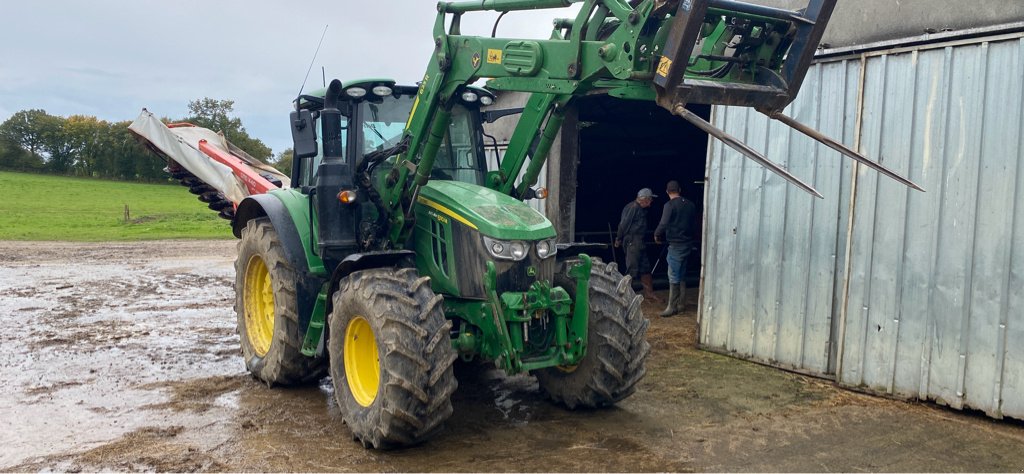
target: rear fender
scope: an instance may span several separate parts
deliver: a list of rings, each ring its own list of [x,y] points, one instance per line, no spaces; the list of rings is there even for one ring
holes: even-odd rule
[[[249,220],[264,217],[269,219],[281,242],[287,259],[296,272],[297,280],[294,284],[298,301],[299,324],[304,333],[312,317],[318,294],[326,278],[322,262],[317,258],[311,263],[305,245],[308,239],[304,239],[288,209],[280,199],[272,194],[261,194],[248,197],[239,205],[232,223],[234,235],[240,238],[242,230]]]
[[[590,255],[598,254],[599,255],[607,251],[609,245],[597,243],[586,243],[575,242],[571,243],[560,243],[556,245],[557,251],[556,258],[559,261],[575,257],[582,253],[586,253]]]
[[[256,195],[246,198],[234,213],[234,218],[231,222],[231,230],[237,238],[242,238],[242,231],[251,220],[260,217],[265,217],[269,218],[274,230],[278,231],[278,235],[285,247],[285,254],[294,268],[300,271],[325,275],[324,262],[313,254],[310,245],[308,223],[308,216],[302,215],[300,219],[296,219],[293,214],[302,210],[301,203],[293,203],[289,207],[274,193],[266,193],[266,195]],[[301,228],[297,225],[300,221],[305,227]]]

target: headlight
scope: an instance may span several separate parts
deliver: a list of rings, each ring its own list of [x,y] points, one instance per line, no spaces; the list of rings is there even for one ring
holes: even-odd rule
[[[528,243],[520,241],[503,241],[483,236],[484,241],[484,245],[492,257],[500,259],[513,260],[517,261],[525,258],[528,252],[529,247]]]
[[[366,95],[366,89],[359,87],[351,87],[345,90],[346,94],[353,98],[361,98]]]
[[[478,99],[478,95],[474,92],[470,91],[467,91],[462,93],[461,97],[463,101],[470,102],[474,102]]]
[[[485,106],[487,106],[491,105],[494,101],[491,97],[485,95],[480,97],[480,103]]]
[[[543,259],[551,256],[557,253],[556,242],[556,238],[553,238],[541,241],[536,244],[536,248],[538,256]]]
[[[525,243],[516,241],[511,243],[510,248],[511,253],[513,258],[518,261],[522,259],[526,256],[527,250],[527,246]]]
[[[379,85],[372,88],[372,92],[376,95],[381,97],[390,95],[393,93],[393,89],[390,87],[382,85]]]

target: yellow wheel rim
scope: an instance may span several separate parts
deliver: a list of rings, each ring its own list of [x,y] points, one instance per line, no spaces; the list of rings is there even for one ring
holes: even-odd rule
[[[555,366],[558,370],[564,373],[573,373],[578,367],[578,365],[564,366],[558,365],[560,366]]]
[[[344,358],[345,372],[349,388],[356,402],[365,407],[370,406],[376,398],[380,382],[380,367],[378,355],[378,349],[371,326],[367,320],[360,316],[356,316],[349,323],[345,333],[344,350]]]
[[[246,336],[256,353],[261,357],[265,356],[269,350],[273,336],[275,315],[274,306],[273,289],[270,274],[265,263],[261,257],[254,255],[250,259],[246,267],[244,283],[244,295]]]

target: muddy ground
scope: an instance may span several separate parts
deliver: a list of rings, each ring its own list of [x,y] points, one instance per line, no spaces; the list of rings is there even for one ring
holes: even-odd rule
[[[535,380],[527,376],[507,378],[479,366],[458,366],[459,388],[452,399],[455,411],[443,433],[422,446],[391,452],[369,451],[350,439],[333,400],[329,379],[307,388],[270,389],[249,377],[238,354],[232,291],[234,241],[77,244],[0,242],[0,421],[0,471],[62,470],[251,471],[1021,471],[1024,467],[1024,425],[931,406],[882,399],[837,389],[828,382],[696,350],[696,292],[692,290],[686,315],[659,319],[656,306],[645,302],[644,311],[651,318],[649,371],[635,395],[609,410],[565,411],[540,398]]]

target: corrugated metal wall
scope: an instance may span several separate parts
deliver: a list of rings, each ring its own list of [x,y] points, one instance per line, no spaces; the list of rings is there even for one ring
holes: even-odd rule
[[[813,198],[717,141],[711,140],[708,168],[709,180],[707,187],[701,333],[702,344],[763,362],[818,373],[828,372],[836,273],[840,266],[850,167],[838,154],[781,124],[771,123],[757,111],[746,108],[715,108],[713,119],[718,125],[793,172],[826,195],[824,200]],[[856,119],[859,61],[818,64],[809,73],[798,100],[786,111],[789,115],[847,143],[853,139]]]
[[[717,108],[714,121],[816,186],[827,198],[815,200],[716,142],[710,147],[704,283],[700,338],[705,346],[763,362],[825,375],[836,374],[841,383],[913,398],[932,399],[955,406],[981,409],[994,416],[1024,417],[1024,122],[1024,41],[1019,35],[877,53],[844,61],[821,62],[812,68],[800,96],[787,113],[904,173],[927,189],[927,193],[914,192],[864,167],[855,172],[847,160],[755,112],[736,108]]]

